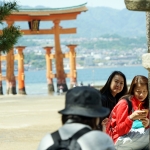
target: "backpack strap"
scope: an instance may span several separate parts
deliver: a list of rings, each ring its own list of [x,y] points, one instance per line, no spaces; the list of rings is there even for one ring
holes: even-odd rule
[[[92,130],[86,127],[80,130],[72,136],[72,138],[69,148],[71,149],[69,150],[74,150],[78,139],[83,135],[86,133],[87,133]]]
[[[129,100],[130,99],[126,97],[125,99],[128,105],[128,113],[129,115],[132,110],[132,102]]]
[[[52,138],[53,138],[54,144],[47,149],[45,150],[55,150],[59,144],[59,142],[61,139],[60,135],[58,131],[59,130],[56,131],[51,134]]]
[[[58,148],[61,140],[63,143],[63,147],[66,147],[66,149],[69,148],[67,149],[74,150],[77,142],[78,137],[79,138],[86,133],[92,130],[86,127],[82,129],[75,133],[70,139],[71,141],[69,145],[69,139],[67,140],[62,140],[61,138],[58,130],[52,133],[51,135],[54,141],[54,144],[46,150],[53,150],[57,149],[57,146]]]

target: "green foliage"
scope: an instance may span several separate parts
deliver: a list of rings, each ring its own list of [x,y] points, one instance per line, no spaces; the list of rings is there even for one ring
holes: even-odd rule
[[[16,2],[15,1],[13,2],[1,3],[0,10],[0,23],[2,23],[2,19],[3,20],[8,16],[12,13],[11,12],[15,10],[16,11],[18,11],[18,6]]]
[[[82,43],[79,43],[80,46],[85,48],[89,50],[97,49],[101,50],[99,49],[111,50],[109,49],[115,50],[113,49],[118,50],[127,50],[135,48],[146,48],[146,37],[140,37],[134,38],[124,37],[118,36],[117,38],[117,35],[113,36],[112,35],[108,36],[109,35],[105,35],[103,36],[102,36],[98,39],[97,37],[97,41],[91,41],[93,40],[89,41],[89,40],[81,42]]]
[[[9,51],[9,50],[13,48],[13,44],[14,45],[16,44],[18,39],[21,35],[21,33],[19,29],[19,27],[11,26],[9,27],[7,27],[3,29],[3,33],[4,34],[0,35],[0,51],[4,52],[4,53]]]
[[[0,34],[0,51],[4,53],[9,51],[9,50],[13,48],[13,47],[17,42],[18,38],[22,36],[21,31],[20,33],[20,28],[16,26],[13,26],[13,25],[9,27],[5,27],[2,31],[2,34]],[[2,3],[1,1],[0,10],[0,24],[2,24],[2,21],[6,19],[6,17],[10,15],[12,11],[18,11],[18,6],[16,2],[14,1],[15,2],[10,2]]]

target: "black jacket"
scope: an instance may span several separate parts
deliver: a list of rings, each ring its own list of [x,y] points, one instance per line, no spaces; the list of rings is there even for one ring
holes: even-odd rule
[[[99,130],[102,130],[102,125],[101,124],[104,119],[109,117],[110,114],[112,110],[117,103],[117,101],[115,97],[114,98],[110,92],[107,92],[102,94],[101,92],[102,100],[101,98],[102,102],[102,106],[107,107],[105,108],[109,108],[110,112],[108,115],[102,118],[100,118],[100,123],[98,127]]]

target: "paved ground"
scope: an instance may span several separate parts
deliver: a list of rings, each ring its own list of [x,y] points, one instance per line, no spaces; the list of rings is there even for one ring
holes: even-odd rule
[[[10,96],[0,96],[0,149],[3,150],[36,150],[40,141],[45,134],[47,133],[55,130],[61,126],[60,115],[56,112],[59,110],[63,108],[64,108],[64,96]]]

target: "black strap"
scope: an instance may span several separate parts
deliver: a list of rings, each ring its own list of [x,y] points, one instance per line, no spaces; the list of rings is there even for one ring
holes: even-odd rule
[[[132,102],[129,100],[130,99],[126,97],[125,99],[128,105],[128,113],[129,115],[132,110]]]
[[[71,141],[69,146],[68,146],[68,142],[69,141],[65,140],[64,141],[62,140],[60,136],[59,131],[56,131],[51,134],[54,141],[54,144],[50,147],[46,150],[51,150],[55,149],[59,146],[59,142],[62,141],[63,141],[63,142],[64,147],[66,145],[71,150],[75,149],[76,143],[77,143],[77,139],[79,138],[86,133],[92,130],[86,127],[82,129],[77,132],[71,137]]]
[[[80,130],[72,136],[72,138],[70,146],[69,145],[70,150],[73,150],[74,149],[78,139],[83,135],[88,132],[92,130],[86,127]]]
[[[54,145],[55,143],[58,144],[59,144],[59,142],[61,139],[60,135],[58,131],[59,130],[56,131],[51,134],[54,141]]]
[[[61,139],[60,135],[58,131],[56,131],[51,134],[51,135],[53,139],[54,143],[54,144],[46,149],[47,150],[53,150],[57,149],[57,147],[59,144],[59,142]]]

